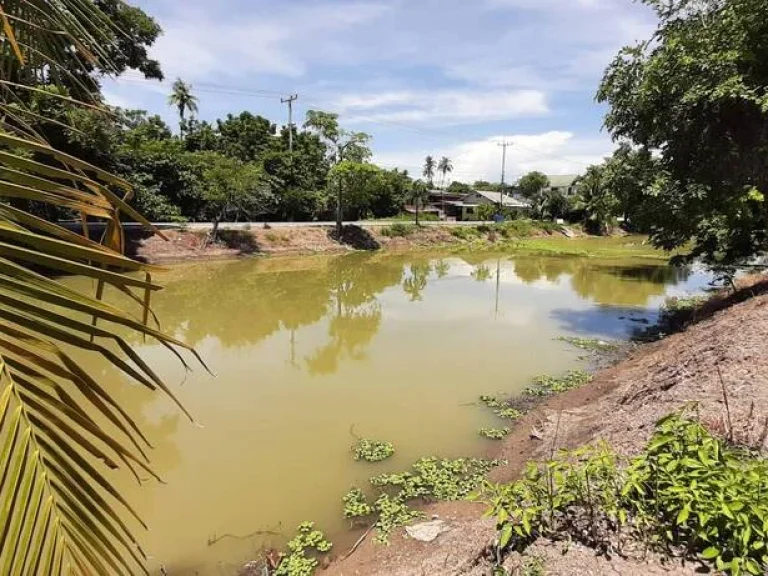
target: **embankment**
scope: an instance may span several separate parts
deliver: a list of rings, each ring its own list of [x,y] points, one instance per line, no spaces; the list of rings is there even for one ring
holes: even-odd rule
[[[341,254],[357,250],[376,250],[395,251],[418,250],[501,250],[510,249],[580,255],[592,255],[597,246],[588,245],[589,238],[569,229],[567,236],[560,227],[548,222],[519,220],[497,225],[445,226],[432,225],[416,226],[406,223],[394,223],[388,226],[347,226],[341,241],[336,238],[332,228],[318,227],[287,227],[265,228],[261,226],[239,231],[222,230],[216,242],[209,242],[207,232],[179,230],[164,230],[167,241],[159,236],[132,230],[127,233],[127,250],[129,255],[149,263],[166,264],[204,260],[218,260],[257,256],[292,256],[318,254]],[[617,236],[610,238],[614,243],[607,247],[613,256],[623,248],[632,248],[632,255],[636,256],[645,239],[634,236],[624,237]],[[667,256],[648,247],[645,251],[647,256],[659,259]],[[598,250],[604,250],[607,246],[601,245]]]
[[[727,418],[741,438],[761,438],[768,416],[768,278],[754,277],[742,284],[738,293],[719,297],[703,306],[688,328],[657,342],[640,346],[617,365],[598,371],[590,384],[553,397],[520,420],[495,455],[510,462],[492,473],[493,481],[515,480],[527,462],[549,459],[554,448],[573,448],[605,439],[617,452],[626,455],[638,454],[649,438],[658,419],[692,402],[698,403],[699,418],[713,434],[723,430]],[[391,547],[376,546],[368,540],[345,561],[335,562],[325,575],[405,576],[427,574],[456,574],[480,576],[491,573],[486,550],[495,537],[493,519],[482,519],[483,504],[443,503],[426,508],[427,514],[441,517],[451,529],[431,543],[423,543],[393,534]],[[670,560],[663,562],[652,554],[642,560],[632,560],[616,555],[609,557],[574,543],[568,545],[539,539],[526,554],[542,564],[543,572],[523,572],[524,557],[510,558],[506,565],[511,574],[595,575],[698,574],[702,566]]]

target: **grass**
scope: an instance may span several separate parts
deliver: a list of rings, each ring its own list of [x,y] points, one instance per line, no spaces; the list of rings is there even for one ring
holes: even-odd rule
[[[386,227],[381,230],[381,234],[387,237],[407,237],[415,233],[418,229],[415,224],[408,224],[397,222],[390,226]]]

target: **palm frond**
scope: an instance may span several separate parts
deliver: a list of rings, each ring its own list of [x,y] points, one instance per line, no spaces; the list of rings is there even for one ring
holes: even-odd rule
[[[123,468],[138,478],[147,474],[156,478],[147,458],[151,445],[129,413],[115,400],[114,383],[88,373],[70,351],[100,356],[130,380],[168,395],[183,409],[166,384],[121,335],[128,331],[150,338],[169,349],[186,367],[181,351],[197,354],[182,342],[149,325],[150,295],[161,287],[152,281],[153,268],[123,255],[123,213],[150,228],[151,224],[126,203],[133,191],[128,182],[47,144],[27,123],[29,119],[41,120],[18,93],[35,93],[37,84],[55,82],[61,74],[85,89],[90,81],[90,67],[97,63],[102,70],[110,70],[107,56],[115,37],[114,25],[91,0],[3,0],[0,16],[5,51],[0,52],[0,575],[118,574],[146,573],[144,553],[130,526],[144,526],[135,511],[104,475],[103,469]],[[24,210],[28,202],[74,211],[82,220],[86,231],[89,218],[106,222],[106,231],[99,241],[76,233]],[[62,274],[91,278],[99,284],[95,297],[54,279]],[[102,300],[106,290],[112,290],[135,308],[134,313]],[[70,105],[78,102],[65,96]]]

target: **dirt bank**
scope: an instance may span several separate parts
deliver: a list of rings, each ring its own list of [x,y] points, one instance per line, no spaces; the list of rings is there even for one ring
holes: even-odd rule
[[[713,432],[722,427],[726,416],[723,388],[725,388],[736,433],[744,438],[758,438],[768,415],[768,279],[750,278],[737,294],[708,304],[685,331],[640,347],[615,366],[599,371],[589,385],[552,398],[522,419],[501,447],[499,456],[508,460],[508,465],[495,471],[492,479],[500,481],[514,480],[527,461],[548,459],[553,445],[556,421],[560,419],[557,448],[572,448],[600,439],[608,441],[619,452],[629,455],[638,453],[650,437],[656,420],[690,402],[698,402],[701,419]],[[482,554],[494,536],[493,521],[481,517],[484,508],[476,504],[457,503],[432,505],[424,510],[445,520],[452,529],[430,544],[407,539],[401,533],[391,536],[391,547],[380,547],[367,540],[351,557],[332,565],[325,575],[406,576],[428,574],[487,575],[491,567]],[[700,574],[701,566],[677,562],[665,563],[652,556],[642,562],[597,556],[594,551],[580,546],[538,541],[522,557],[514,555],[506,563],[512,574],[539,573],[522,571],[524,564],[533,560],[543,563],[544,574],[569,575],[593,575]],[[531,432],[535,427],[538,439],[532,439]]]
[[[296,255],[345,253],[356,250],[384,249],[393,251],[404,250],[460,247],[466,245],[490,247],[511,237],[503,237],[487,230],[478,231],[476,227],[467,227],[466,233],[454,232],[452,227],[429,226],[417,227],[411,224],[395,224],[385,227],[347,226],[342,243],[335,239],[332,229],[319,227],[273,228],[256,227],[247,231],[221,231],[217,243],[207,242],[207,232],[175,230],[164,231],[167,241],[158,236],[139,232],[129,232],[127,239],[127,251],[131,256],[150,263],[165,264],[204,260],[219,260],[261,255]],[[553,236],[566,237],[560,232],[547,232],[533,225],[521,227],[522,236],[529,238]]]

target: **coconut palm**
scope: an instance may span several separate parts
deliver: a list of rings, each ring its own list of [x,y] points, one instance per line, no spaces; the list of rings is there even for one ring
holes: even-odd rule
[[[441,174],[441,188],[444,189],[448,174],[452,173],[453,167],[451,160],[447,157],[443,156],[439,162],[437,167],[437,171]]]
[[[425,205],[429,194],[429,188],[425,182],[421,180],[416,180],[411,187],[409,197],[415,209],[415,222],[418,227],[419,223],[419,209]]]
[[[198,98],[193,94],[191,85],[178,78],[173,84],[171,93],[168,98],[168,105],[174,107],[178,110],[180,121],[180,128],[183,132],[183,127],[185,123],[187,112],[194,114],[198,112]]]
[[[186,345],[151,325],[150,294],[161,288],[151,279],[152,267],[123,256],[122,216],[152,226],[124,201],[134,192],[127,182],[99,168],[51,147],[29,124],[42,118],[25,104],[39,84],[54,84],[63,76],[91,88],[83,93],[99,94],[89,72],[95,64],[103,71],[115,70],[109,59],[118,30],[93,0],[26,0],[2,3],[4,42],[0,72],[0,213],[0,511],[0,573],[45,575],[74,574],[131,574],[145,571],[145,555],[123,518],[137,515],[112,484],[104,469],[126,468],[138,477],[152,474],[145,452],[149,442],[117,399],[117,382],[98,372],[88,372],[81,362],[84,355],[100,356],[131,380],[150,389],[173,393],[123,337],[130,332],[150,337],[175,353]],[[92,220],[103,221],[105,233],[97,241],[34,215],[23,208],[29,201],[66,209],[81,215],[84,231]],[[59,274],[87,276],[97,284],[96,296],[53,279]],[[101,301],[106,290],[123,296],[123,307]],[[75,107],[78,103],[64,96],[52,95]],[[128,304],[137,306],[138,315],[127,309]],[[98,100],[81,105],[98,108]]]
[[[437,165],[435,159],[429,154],[425,159],[422,175],[427,179],[427,183],[430,188],[434,187],[433,186],[433,182]]]
[[[445,213],[445,201],[444,197],[445,193],[445,185],[447,178],[448,174],[453,171],[453,166],[451,160],[447,157],[443,156],[439,162],[437,169],[441,176],[441,208],[444,215]]]

